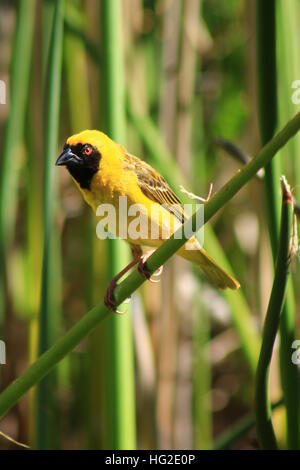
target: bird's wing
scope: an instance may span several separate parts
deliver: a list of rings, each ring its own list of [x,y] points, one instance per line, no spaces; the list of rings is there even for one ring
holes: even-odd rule
[[[139,186],[143,193],[151,200],[161,205],[170,212],[182,223],[186,220],[183,205],[170,187],[165,179],[152,167],[138,158],[130,154],[126,153],[124,157],[125,167],[130,170],[135,172],[137,177]]]

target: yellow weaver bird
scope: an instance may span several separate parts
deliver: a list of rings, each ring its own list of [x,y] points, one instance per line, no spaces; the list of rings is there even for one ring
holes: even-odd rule
[[[142,246],[157,247],[164,241],[165,233],[172,234],[186,219],[183,206],[166,181],[157,171],[148,164],[127,152],[125,148],[115,142],[102,132],[95,130],[86,130],[68,138],[61,154],[56,161],[56,165],[65,165],[86,201],[95,212],[100,204],[112,204],[116,211],[115,235],[119,236],[121,232],[131,246],[133,257],[133,261],[120,272],[112,281],[107,291],[104,301],[110,309],[115,310],[116,306],[113,294],[114,287],[119,279],[136,264],[141,274],[149,280],[150,276],[146,266],[147,255],[143,255]],[[176,254],[200,266],[212,284],[221,289],[229,288],[234,289],[239,288],[239,283],[212,260],[200,245],[194,236],[190,241],[189,249],[184,245]],[[146,232],[142,237],[133,237],[128,229],[129,215],[126,221],[126,227],[121,227],[119,221],[119,201],[121,196],[126,197],[128,210],[132,206],[138,204],[144,218],[145,226],[148,221]],[[158,229],[158,237],[151,236],[153,227]]]

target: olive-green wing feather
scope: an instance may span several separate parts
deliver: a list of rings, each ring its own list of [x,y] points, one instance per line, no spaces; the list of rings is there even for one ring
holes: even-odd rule
[[[151,200],[160,204],[179,219],[182,224],[186,219],[182,204],[170,187],[165,179],[153,168],[148,164],[142,161],[133,155],[126,153],[124,162],[127,168],[135,172],[137,176],[139,186],[143,193]]]

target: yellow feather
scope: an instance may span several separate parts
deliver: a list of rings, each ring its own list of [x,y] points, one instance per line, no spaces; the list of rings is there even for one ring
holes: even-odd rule
[[[117,213],[116,235],[118,236],[122,227],[118,226],[119,196],[127,196],[128,209],[132,204],[141,204],[144,208],[143,218],[148,221],[148,239],[132,240],[127,233],[129,243],[137,245],[158,246],[163,242],[163,231],[169,229],[171,234],[184,221],[184,214],[180,202],[163,177],[149,165],[135,157],[127,153],[124,147],[116,143],[102,132],[95,130],[86,130],[68,138],[67,145],[72,146],[89,144],[97,148],[101,155],[99,169],[92,179],[90,189],[84,189],[75,181],[85,200],[96,211],[98,206],[103,203],[113,204]],[[234,289],[239,288],[240,284],[213,261],[198,243],[196,239],[194,241],[196,250],[188,250],[183,247],[178,251],[178,255],[200,266],[212,283],[217,287],[223,289],[227,288]],[[159,239],[152,239],[150,231],[151,223],[159,228]],[[172,210],[173,204],[178,204],[178,210]],[[128,218],[127,225],[129,226],[130,218]],[[156,209],[153,214],[153,205]]]

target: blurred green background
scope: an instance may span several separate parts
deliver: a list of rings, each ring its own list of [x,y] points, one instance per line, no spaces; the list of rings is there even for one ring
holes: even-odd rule
[[[125,266],[128,253],[121,242],[110,243],[96,239],[97,220],[85,203],[67,172],[54,166],[55,160],[69,135],[88,128],[103,130],[133,153],[151,164],[164,175],[178,194],[180,185],[204,197],[211,182],[216,193],[242,166],[216,143],[221,138],[232,142],[250,156],[255,155],[261,146],[258,116],[265,119],[258,105],[258,90],[262,80],[257,73],[256,57],[262,37],[257,34],[257,13],[255,0],[28,0],[10,1],[0,0],[0,79],[6,83],[6,104],[0,104],[0,338],[6,342],[6,365],[0,365],[2,390],[102,298],[114,272]],[[264,183],[256,177],[205,228],[205,248],[216,261],[235,275],[242,287],[238,292],[221,292],[208,285],[201,273],[182,260],[172,259],[166,265],[159,285],[147,283],[133,297],[125,315],[107,319],[0,421],[0,430],[15,439],[36,448],[82,449],[111,448],[209,449],[242,418],[253,412],[254,379],[262,329],[273,279],[273,266],[268,225],[270,210],[265,197]],[[278,129],[300,109],[292,101],[292,82],[300,78],[299,56],[300,0],[275,0],[276,18],[276,51],[277,68],[266,86],[277,87]],[[280,152],[285,155],[280,171],[287,175],[296,200],[300,201],[300,140],[298,136]],[[291,270],[295,289],[292,298],[291,330],[295,338],[300,338],[299,263],[293,261]],[[283,380],[279,370],[279,347],[276,342],[270,376],[270,394],[272,402],[282,398]],[[279,407],[273,415],[273,422],[280,447],[287,447],[285,408]],[[253,427],[229,445],[236,449],[258,449],[256,433]],[[0,436],[0,449],[18,448]],[[279,179],[274,191],[280,196]]]

